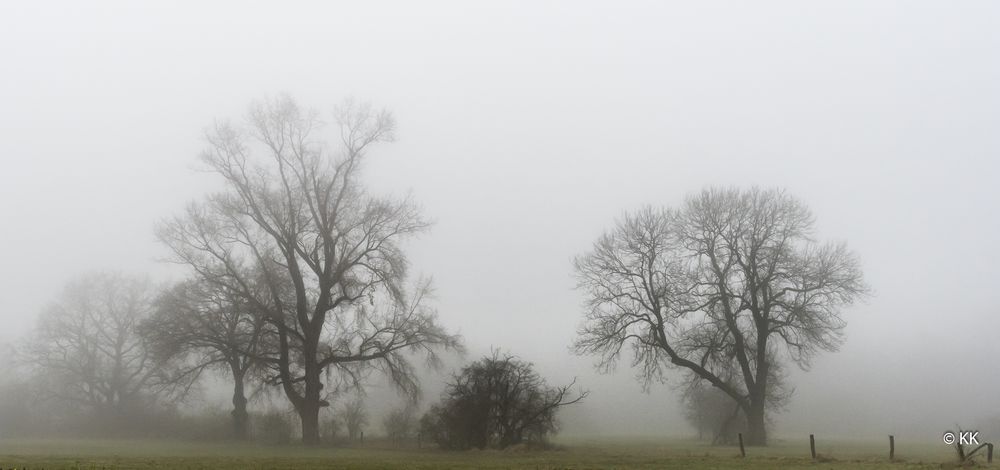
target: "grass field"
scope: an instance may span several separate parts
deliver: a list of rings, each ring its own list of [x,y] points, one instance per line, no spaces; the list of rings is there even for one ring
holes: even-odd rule
[[[541,451],[479,451],[449,452],[427,449],[397,449],[373,443],[364,447],[342,448],[306,448],[299,446],[262,446],[243,444],[140,440],[94,440],[34,439],[0,440],[0,469],[211,469],[460,469],[471,468],[494,469],[652,469],[674,468],[711,469],[761,469],[784,468],[833,469],[937,469],[955,467],[954,452],[943,444],[915,446],[897,443],[897,462],[889,462],[886,443],[874,441],[817,441],[817,461],[810,459],[807,440],[781,440],[764,449],[749,447],[747,459],[739,458],[738,449],[731,447],[712,447],[695,441],[636,439],[561,439],[558,449]],[[978,459],[980,467],[1000,468],[999,464],[985,465],[985,459]]]

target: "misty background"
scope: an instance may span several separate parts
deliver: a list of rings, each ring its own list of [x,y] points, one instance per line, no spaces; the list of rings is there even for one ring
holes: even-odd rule
[[[998,270],[1000,111],[1000,5],[986,2],[684,3],[425,2],[251,3],[6,3],[0,6],[0,326],[0,343],[15,344],[33,328],[38,313],[72,278],[96,268],[148,274],[160,282],[179,278],[182,268],[161,262],[168,253],[154,238],[153,225],[222,183],[201,170],[202,131],[216,119],[240,118],[251,101],[284,91],[326,114],[347,95],[391,109],[399,122],[398,142],[374,148],[363,177],[374,193],[412,195],[436,224],[407,248],[415,272],[434,276],[441,322],[464,336],[471,360],[499,346],[533,363],[552,384],[577,378],[592,395],[564,413],[564,435],[690,434],[670,384],[643,392],[626,360],[612,376],[594,373],[592,358],[572,356],[567,349],[581,320],[582,294],[573,290],[571,257],[586,251],[622,212],[647,204],[674,206],[706,185],[782,186],[814,210],[820,239],[844,240],[859,254],[873,297],[845,311],[846,342],[838,353],[820,355],[808,373],[789,367],[796,396],[776,419],[775,436],[807,433],[858,436],[910,433],[938,440],[943,430],[1000,414]],[[437,397],[437,385],[426,382],[425,403]]]

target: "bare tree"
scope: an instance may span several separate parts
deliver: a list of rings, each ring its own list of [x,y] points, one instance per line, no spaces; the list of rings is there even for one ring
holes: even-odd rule
[[[287,96],[252,106],[246,127],[218,123],[208,134],[209,149],[202,158],[225,181],[228,190],[189,207],[187,213],[162,225],[158,236],[171,248],[179,261],[189,265],[205,281],[241,294],[276,327],[278,351],[266,359],[276,371],[272,383],[280,386],[301,417],[303,443],[319,443],[319,408],[326,406],[323,377],[356,384],[373,368],[388,374],[399,388],[413,397],[419,389],[406,352],[422,352],[431,364],[436,364],[438,348],[460,348],[459,339],[437,324],[435,312],[426,305],[431,285],[421,281],[411,292],[406,283],[409,262],[398,243],[428,228],[413,202],[368,196],[358,177],[366,151],[375,143],[390,140],[395,126],[391,114],[348,103],[335,114],[341,142],[334,148],[316,140],[321,124],[316,113],[302,110]]]
[[[627,343],[634,349],[633,365],[640,366],[647,385],[654,380],[662,380],[665,365],[683,368],[725,393],[739,405],[747,420],[749,445],[766,445],[765,410],[771,385],[782,353],[804,369],[818,351],[835,351],[841,342],[844,323],[839,312],[867,292],[857,258],[841,243],[818,244],[812,238],[814,218],[804,205],[781,190],[708,189],[688,199],[680,210],[647,208],[625,216],[595,243],[592,251],[574,260],[579,288],[586,293],[587,313],[574,346],[577,353],[599,355],[601,369],[613,368]]]
[[[417,429],[417,420],[414,408],[411,403],[402,407],[391,410],[383,417],[383,427],[386,433],[386,437],[395,445],[400,445],[407,440],[411,438]]]
[[[120,419],[131,413],[142,412],[158,398],[171,397],[179,389],[186,388],[183,383],[166,380],[171,370],[169,364],[156,363],[139,331],[139,323],[149,316],[156,292],[149,281],[113,273],[92,273],[71,282],[57,299],[42,314],[35,332],[24,349],[24,357],[40,375],[44,384],[41,391],[44,397],[77,404],[103,418]]]
[[[369,425],[369,415],[361,398],[357,398],[347,402],[343,405],[340,413],[348,434],[349,439],[353,441],[358,440],[365,427]]]
[[[261,359],[272,349],[265,341],[273,337],[266,328],[265,315],[258,312],[240,296],[224,287],[199,280],[181,282],[166,291],[157,299],[155,313],[142,324],[142,332],[154,353],[163,361],[179,362],[181,366],[174,380],[190,383],[205,370],[211,368],[227,374],[233,380],[233,437],[242,440],[249,439],[249,416],[247,409],[246,381],[260,375],[264,364]]]

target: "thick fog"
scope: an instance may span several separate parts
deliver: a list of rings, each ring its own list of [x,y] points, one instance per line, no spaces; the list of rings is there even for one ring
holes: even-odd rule
[[[239,119],[253,100],[285,92],[329,117],[333,106],[349,95],[390,109],[398,121],[397,142],[374,147],[363,177],[373,192],[412,196],[436,224],[408,247],[414,272],[433,276],[441,322],[464,336],[471,360],[497,347],[533,362],[552,383],[577,380],[592,395],[564,415],[565,434],[690,434],[671,384],[657,384],[645,394],[626,358],[611,376],[595,373],[592,357],[576,357],[568,350],[582,319],[583,294],[575,290],[571,264],[624,212],[646,204],[674,206],[706,186],[782,187],[808,205],[817,218],[817,239],[845,241],[858,254],[873,294],[845,311],[846,341],[839,352],[821,354],[807,372],[790,367],[795,396],[774,424],[778,437],[811,432],[847,436],[911,433],[933,439],[957,424],[969,428],[1000,412],[998,269],[1000,145],[1000,5],[987,2],[833,2],[822,4],[791,2],[529,2],[147,3],[9,2],[0,7],[0,285],[0,342],[15,344],[34,327],[37,315],[70,278],[97,268],[149,274],[157,282],[180,278],[184,269],[162,262],[169,254],[153,235],[154,224],[222,185],[198,163],[205,128],[218,119]],[[441,388],[430,381],[425,403]]]

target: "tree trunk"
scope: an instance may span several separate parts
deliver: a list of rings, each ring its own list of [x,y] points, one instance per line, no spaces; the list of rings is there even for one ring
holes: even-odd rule
[[[320,394],[323,386],[320,379],[320,371],[315,359],[315,354],[309,355],[314,349],[307,346],[305,350],[306,354],[305,361],[305,388],[302,403],[298,410],[301,422],[302,438],[303,444],[313,446],[320,444],[319,418],[319,412],[323,404]]]
[[[299,414],[301,423],[302,443],[308,446],[315,446],[320,444],[319,423],[319,408],[318,403],[311,403],[307,400],[300,409]]]
[[[752,402],[750,407],[746,414],[747,424],[747,444],[751,446],[766,446],[767,442],[764,407],[764,403],[762,399],[757,401]]]
[[[234,370],[234,391],[232,399],[234,408],[231,414],[233,419],[233,435],[236,440],[247,440],[249,437],[249,418],[247,410],[247,401],[244,391],[244,380],[243,375]]]

